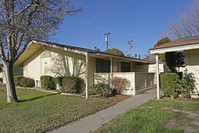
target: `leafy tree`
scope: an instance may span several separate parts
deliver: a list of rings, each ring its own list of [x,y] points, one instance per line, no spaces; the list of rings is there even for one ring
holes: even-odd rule
[[[167,37],[165,37],[161,39],[155,44],[154,48],[155,47],[157,47],[169,42],[171,42],[171,40]]]
[[[166,64],[171,71],[172,72],[177,72],[176,69],[176,67],[179,67],[183,65],[184,63],[184,52],[166,52],[168,53],[160,54],[160,57],[161,61],[165,62],[163,63],[167,63]],[[164,37],[166,38],[163,38],[156,43],[154,47],[157,47],[169,42],[171,42],[171,41],[168,37]]]
[[[120,55],[124,56],[123,52],[115,48],[111,48],[113,49],[108,49],[104,52],[112,54]]]
[[[169,42],[171,42],[171,40],[167,37],[161,39],[153,46],[156,47],[160,46]],[[165,53],[161,54],[160,55],[160,59],[161,61],[166,63],[165,54]]]
[[[177,72],[176,69],[176,67],[179,67],[183,65],[184,64],[184,60],[185,56],[184,58],[184,52],[169,52],[165,53],[165,58],[166,64],[171,71],[172,72]]]
[[[63,21],[66,16],[76,13],[82,9],[76,9],[70,5],[70,0],[1,0],[0,3],[0,58],[3,65],[3,69],[5,73],[7,93],[7,102],[11,103],[14,102],[18,102],[14,83],[13,74],[13,65],[23,52],[26,48],[29,42],[33,39],[44,40],[48,40],[48,36],[55,35],[55,31],[59,28],[58,27]]]

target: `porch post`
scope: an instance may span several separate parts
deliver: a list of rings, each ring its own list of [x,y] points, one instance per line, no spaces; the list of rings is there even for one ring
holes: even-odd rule
[[[110,61],[110,72],[112,75],[113,69],[113,60],[111,56]]]
[[[159,54],[156,54],[156,69],[157,83],[157,99],[160,99],[160,85],[159,72]]]
[[[89,57],[87,52],[86,57],[86,99],[88,99],[88,95],[89,85]]]
[[[113,61],[111,56],[110,61],[110,75],[109,84],[111,87],[111,82],[113,69]]]
[[[135,78],[136,73],[135,72],[131,73],[133,74],[133,78],[132,79],[133,83],[130,83],[134,86],[132,86],[133,90],[133,96],[137,95],[136,94],[136,90],[135,81],[136,76]]]

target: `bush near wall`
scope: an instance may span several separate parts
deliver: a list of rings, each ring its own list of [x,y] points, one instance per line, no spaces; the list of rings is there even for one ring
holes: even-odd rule
[[[20,86],[20,80],[25,77],[23,76],[14,76],[14,80],[15,86]]]
[[[3,83],[3,78],[0,78],[0,83]]]
[[[112,94],[112,89],[111,89],[109,84],[100,83],[96,84],[95,84],[91,86],[91,92],[90,90],[91,94],[95,94],[93,95],[97,94],[101,94],[99,95],[106,97]]]
[[[122,90],[126,89],[129,85],[129,81],[127,79],[118,77],[113,77],[111,80],[113,90],[115,90],[117,94],[121,94]]]
[[[25,77],[24,77],[20,79],[20,86],[23,87],[34,87],[35,86],[35,82],[34,79],[29,78]]]
[[[56,85],[55,80],[53,77],[49,76],[41,76],[40,79],[41,83],[41,87],[44,89],[50,90],[49,89],[51,90],[56,89]]]
[[[60,84],[58,85],[62,86],[62,81],[64,78],[64,76],[62,76],[54,78],[56,84]]]
[[[174,73],[164,73],[160,75],[161,82],[160,86],[161,84],[161,89],[163,90],[165,95],[168,96],[173,97],[177,97],[178,93],[177,92],[179,88],[179,79],[180,81],[178,74]]]
[[[68,77],[64,77],[62,81],[62,88],[63,92],[68,93],[79,93],[83,92],[84,88],[85,88],[85,84],[83,79],[79,78],[80,77],[66,76]]]

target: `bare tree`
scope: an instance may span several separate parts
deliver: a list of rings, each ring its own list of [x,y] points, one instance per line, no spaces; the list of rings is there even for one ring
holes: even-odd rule
[[[76,13],[82,9],[76,9],[70,5],[70,0],[0,0],[0,58],[3,64],[3,68],[5,73],[6,80],[7,96],[7,102],[11,103],[14,102],[18,102],[14,83],[13,74],[13,66],[16,61],[23,52],[29,43],[32,39],[47,40],[49,36],[54,35],[56,30],[58,29],[59,24],[61,24],[66,16]]]
[[[179,13],[179,17],[180,18],[171,20],[171,21],[168,27],[169,29],[168,33],[170,38],[175,39],[186,37],[189,37],[199,35],[199,2],[195,0],[193,4],[194,5],[189,6],[184,13]]]

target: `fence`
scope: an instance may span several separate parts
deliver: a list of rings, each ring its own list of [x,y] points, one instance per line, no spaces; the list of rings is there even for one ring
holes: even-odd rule
[[[113,74],[107,73],[94,73],[94,84],[101,83],[110,84],[112,76],[113,77],[117,77],[124,78],[128,80],[129,84],[126,89],[122,91],[122,94],[131,95],[136,95],[136,90],[139,90],[146,87],[154,86],[155,83],[154,80],[155,73],[151,73],[135,72],[121,72],[117,73],[111,73]]]

